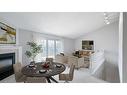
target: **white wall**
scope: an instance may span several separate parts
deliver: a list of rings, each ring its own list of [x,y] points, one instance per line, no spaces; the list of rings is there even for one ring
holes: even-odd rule
[[[66,55],[70,55],[74,52],[75,46],[75,40],[69,39],[64,38],[64,52]]]
[[[110,61],[115,64],[116,63],[118,62],[117,58],[118,54],[118,22],[111,24],[104,27],[96,31],[92,32],[77,39],[76,38],[75,45],[75,49],[77,50],[81,50],[82,46],[81,48],[82,44],[82,40],[94,40],[94,49],[97,50],[105,50],[106,57],[108,60],[109,61]]]
[[[110,24],[102,28],[87,34],[77,39],[76,38],[75,45],[75,49],[77,50],[81,50],[82,39],[83,40],[94,40],[94,49],[97,50],[105,50],[105,52],[106,62],[105,67],[108,67],[105,69],[106,75],[106,79],[104,79],[110,82],[119,82],[118,67],[117,68],[118,62],[118,29],[119,31],[118,26],[118,22],[116,22],[111,24]]]
[[[119,65],[119,70],[120,82],[123,82],[123,69],[122,71],[123,67],[123,13],[120,13],[119,24],[119,62],[118,67]]]
[[[25,52],[28,48],[26,44],[28,41],[31,41],[35,39],[34,37],[36,36],[37,37],[44,37],[50,39],[59,39],[63,40],[64,48],[64,53],[67,54],[72,54],[72,53],[74,50],[74,41],[75,40],[66,38],[50,35],[48,35],[36,32],[26,30],[20,29],[19,30],[19,45],[23,46],[22,47],[23,54],[22,52],[23,56],[23,62],[24,64],[28,64],[29,62],[28,58],[26,57]]]
[[[122,39],[121,39],[123,44],[121,49],[123,50],[122,54],[123,58],[122,57],[123,65],[123,82],[126,82],[127,84],[127,13],[124,12],[123,15],[123,32]]]
[[[26,57],[25,52],[27,49],[28,51],[28,48],[26,44],[28,41],[32,41],[33,40],[32,37],[32,32],[24,30],[19,29],[19,45],[23,46],[22,47],[22,60],[23,58],[22,62],[24,62],[21,64],[28,64],[30,62],[28,58]]]

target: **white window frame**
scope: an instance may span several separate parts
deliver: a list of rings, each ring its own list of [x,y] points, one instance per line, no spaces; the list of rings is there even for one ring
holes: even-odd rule
[[[64,42],[60,39],[52,39],[44,38],[40,38],[40,40],[46,40],[46,57],[48,57],[48,51],[49,53],[48,46],[49,46],[48,43],[49,45],[48,40],[53,40],[54,42],[54,55],[53,55],[55,59],[55,55],[57,54],[56,51],[56,41],[61,41],[62,43],[62,51],[60,52],[64,52],[63,43]],[[39,44],[40,44],[40,43],[39,42]]]

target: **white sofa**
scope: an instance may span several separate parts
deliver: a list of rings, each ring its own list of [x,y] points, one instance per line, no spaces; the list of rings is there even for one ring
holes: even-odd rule
[[[59,54],[55,56],[55,62],[56,62],[64,64],[68,64],[69,65],[73,64],[76,66],[74,67],[78,69],[82,67],[88,68],[90,63],[86,61],[85,62],[85,57],[78,58],[78,57],[70,55],[68,56],[64,55],[64,56]]]
[[[64,55],[64,56],[59,54],[55,56],[55,62],[62,63],[63,64],[67,64],[68,62],[68,57]]]

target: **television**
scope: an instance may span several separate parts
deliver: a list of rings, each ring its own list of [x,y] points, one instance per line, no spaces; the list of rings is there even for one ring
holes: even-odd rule
[[[85,50],[94,50],[94,41],[90,40],[82,40],[82,49]]]

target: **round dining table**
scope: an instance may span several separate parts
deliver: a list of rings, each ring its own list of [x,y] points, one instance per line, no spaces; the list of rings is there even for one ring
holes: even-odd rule
[[[59,74],[63,72],[63,70],[64,72],[66,68],[64,64],[53,62],[50,64],[49,63],[49,67],[44,67],[45,62],[38,62],[40,63],[35,63],[35,65],[33,66],[28,65],[22,68],[21,72],[27,77],[45,77],[47,79],[48,83],[51,83],[51,80],[57,83],[59,82],[52,77],[53,76],[58,75]],[[39,72],[43,70],[45,72]]]

